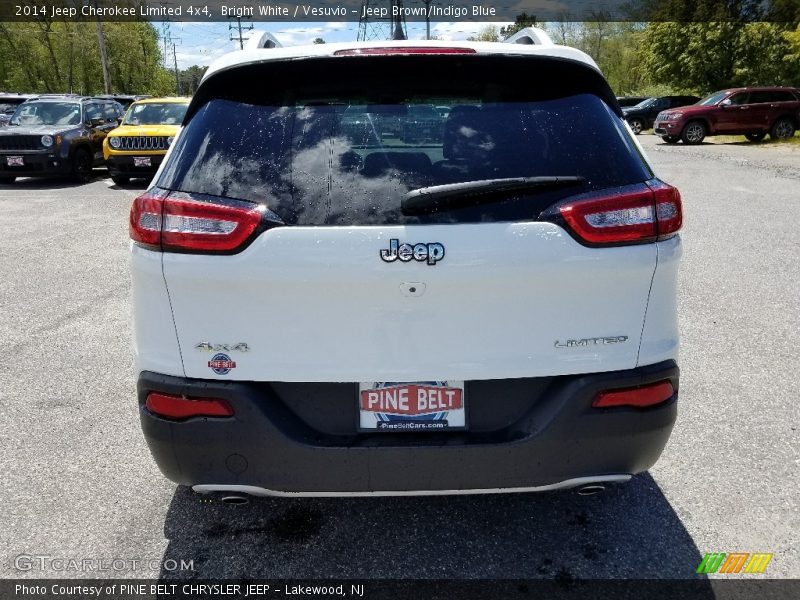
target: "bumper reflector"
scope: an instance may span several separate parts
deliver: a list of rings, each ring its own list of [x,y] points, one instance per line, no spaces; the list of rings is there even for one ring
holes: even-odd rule
[[[647,408],[669,400],[675,393],[671,381],[661,381],[640,387],[610,390],[598,393],[593,401],[592,406],[598,408],[625,406],[631,406],[639,408]]]
[[[146,407],[150,412],[165,418],[180,420],[201,416],[210,417],[228,417],[233,415],[234,411],[228,402],[222,399],[204,398],[191,398],[154,392],[150,392],[147,397]]]

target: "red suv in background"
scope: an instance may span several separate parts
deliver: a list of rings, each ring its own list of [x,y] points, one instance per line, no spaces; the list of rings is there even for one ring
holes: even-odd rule
[[[694,105],[663,111],[657,116],[654,129],[655,133],[668,143],[676,143],[680,140],[687,144],[700,144],[707,135],[744,135],[749,141],[761,141],[768,132],[773,140],[791,138],[800,126],[800,90],[786,87],[731,88],[717,92]]]

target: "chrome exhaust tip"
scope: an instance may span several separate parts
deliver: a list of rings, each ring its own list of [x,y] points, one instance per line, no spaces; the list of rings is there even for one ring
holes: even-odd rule
[[[249,499],[245,496],[241,495],[225,495],[220,498],[220,502],[231,505],[243,505],[249,503]]]
[[[583,496],[590,496],[599,494],[605,491],[605,486],[600,484],[588,484],[590,485],[581,486],[577,491],[578,495]]]

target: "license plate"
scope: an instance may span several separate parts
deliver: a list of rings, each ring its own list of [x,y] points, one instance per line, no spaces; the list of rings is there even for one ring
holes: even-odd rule
[[[20,167],[24,166],[24,162],[23,157],[19,156],[8,156],[6,159],[7,166],[15,166]]]
[[[150,157],[134,157],[133,159],[135,167],[151,167],[151,161]]]
[[[466,429],[466,419],[464,385],[464,381],[438,381],[405,383],[391,382],[372,382],[360,383],[358,400],[359,414],[359,431],[398,432],[421,432],[462,430]]]

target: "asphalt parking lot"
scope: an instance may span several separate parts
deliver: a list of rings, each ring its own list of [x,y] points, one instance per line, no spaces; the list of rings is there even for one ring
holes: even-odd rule
[[[567,492],[536,495],[365,499],[263,500],[242,507],[204,502],[160,476],[140,434],[136,407],[130,324],[127,217],[131,200],[145,185],[116,188],[101,170],[90,185],[27,179],[0,188],[0,331],[5,349],[0,368],[2,515],[2,577],[273,577],[478,578],[691,577],[705,552],[774,552],[767,574],[773,577],[800,578],[800,431],[800,352],[797,339],[800,328],[800,146],[756,146],[741,144],[666,145],[650,134],[640,140],[663,179],[681,188],[685,207],[684,248],[680,293],[682,346],[680,416],[667,450],[652,471],[604,494],[586,498]],[[71,559],[122,559],[125,568],[84,572],[19,561],[19,555]],[[181,572],[170,561],[193,561],[192,568]]]

